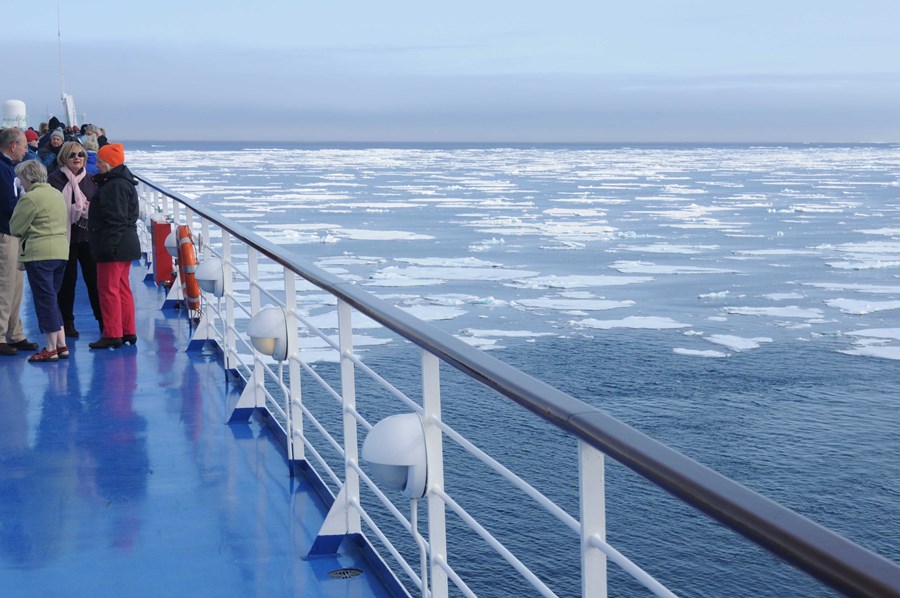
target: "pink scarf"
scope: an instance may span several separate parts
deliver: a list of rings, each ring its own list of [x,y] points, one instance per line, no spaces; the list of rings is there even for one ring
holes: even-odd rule
[[[86,169],[82,169],[81,173],[77,175],[73,174],[66,165],[60,169],[68,178],[68,182],[62,192],[68,206],[69,217],[70,223],[74,224],[82,218],[88,218],[89,201],[80,188],[79,183],[83,180],[87,173]]]

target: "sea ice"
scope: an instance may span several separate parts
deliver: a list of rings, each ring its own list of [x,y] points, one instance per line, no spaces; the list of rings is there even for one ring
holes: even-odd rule
[[[647,277],[599,275],[571,275],[563,276],[550,275],[546,276],[537,276],[521,280],[517,280],[507,285],[518,288],[533,289],[561,289],[584,288],[608,286],[618,286],[643,283],[655,280],[651,277]]]
[[[514,338],[532,338],[544,336],[555,336],[555,333],[546,332],[542,333],[536,332],[493,329],[477,329],[467,328],[459,332],[467,336],[484,338],[489,337]]]
[[[822,318],[824,314],[819,308],[803,308],[796,306],[784,306],[782,307],[723,307],[722,310],[726,313],[736,315],[761,316],[766,316],[786,318],[798,318],[809,319]]]
[[[800,283],[806,286],[810,286],[827,290],[840,291],[844,290],[875,294],[900,294],[900,286],[878,285],[855,283]]]
[[[761,295],[761,297],[775,301],[777,301],[803,299],[804,295],[797,293],[772,293]]]
[[[863,315],[875,312],[900,309],[900,301],[884,301],[878,302],[838,298],[839,299],[826,300],[825,304],[831,307],[837,308],[844,313],[858,315]]]
[[[674,348],[673,352],[680,355],[704,357],[719,358],[728,357],[730,354],[714,350],[698,350],[683,348]]]
[[[668,317],[644,316],[630,316],[623,319],[617,320],[609,320],[587,319],[575,321],[570,321],[569,324],[578,327],[598,329],[628,328],[639,329],[655,329],[656,330],[686,328],[691,325],[678,322]]]
[[[856,336],[879,339],[900,340],[900,328],[881,328],[879,329],[865,329],[847,332],[844,334],[851,336]]]
[[[772,343],[773,339],[766,337],[745,338],[733,335],[715,334],[702,337],[704,339],[715,344],[725,346],[730,349],[737,352],[758,348],[763,343]]]
[[[535,276],[539,273],[533,271],[504,268],[485,267],[429,266],[411,266],[407,267],[389,266],[375,273],[371,277],[372,282],[401,278],[421,280],[422,279],[468,281],[504,281]]]
[[[428,321],[451,320],[466,314],[466,311],[452,306],[430,305],[417,305],[413,306],[400,306],[401,309],[422,320]]]
[[[665,254],[684,254],[688,255],[699,254],[716,250],[720,247],[716,245],[682,245],[663,243],[656,243],[648,245],[627,245],[619,246],[616,250],[623,251]]]
[[[374,241],[396,241],[419,240],[429,240],[434,238],[433,236],[403,231],[378,230],[364,229],[352,229],[342,228],[334,231],[335,235],[351,240]]]
[[[568,311],[572,310],[589,311],[602,311],[633,306],[636,302],[629,300],[620,301],[597,299],[570,299],[554,297],[544,297],[535,299],[520,299],[513,302],[513,305],[520,305],[526,308],[539,309],[561,310]]]
[[[711,292],[698,295],[698,299],[720,299],[728,297],[731,292],[726,290],[724,291]]]
[[[844,354],[867,357],[874,357],[895,360],[900,360],[900,346],[861,346],[853,349],[840,350],[839,352]]]
[[[618,261],[608,266],[625,274],[720,274],[733,273],[737,270],[704,267],[688,266],[676,266],[658,265],[650,262],[632,261]]]

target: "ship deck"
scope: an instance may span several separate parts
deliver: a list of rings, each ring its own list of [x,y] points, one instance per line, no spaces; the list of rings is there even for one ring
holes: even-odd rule
[[[115,350],[90,351],[87,344],[99,336],[81,281],[75,317],[82,338],[69,340],[71,358],[48,364],[27,363],[28,352],[0,359],[0,595],[5,597],[206,595],[213,596],[388,596],[373,564],[354,542],[345,540],[336,556],[305,559],[327,511],[325,500],[307,477],[291,477],[282,445],[259,419],[226,425],[228,405],[237,399],[241,387],[229,381],[215,351],[185,353],[191,331],[187,317],[177,310],[160,311],[164,292],[143,282],[144,267],[132,267],[132,285],[136,300],[138,344]],[[29,339],[41,343],[27,282],[21,313]],[[351,577],[354,568],[363,572]]]

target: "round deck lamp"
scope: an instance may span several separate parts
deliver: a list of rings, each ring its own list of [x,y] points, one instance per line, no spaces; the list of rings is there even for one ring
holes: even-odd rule
[[[253,316],[247,328],[247,332],[255,349],[261,353],[272,356],[277,361],[283,361],[287,358],[288,346],[288,333],[285,315],[283,308],[270,307],[263,309]]]
[[[414,412],[390,416],[380,421],[370,430],[363,443],[361,456],[369,465],[375,478],[384,486],[400,491],[402,495],[408,498],[420,498],[426,495],[427,470],[426,451],[423,425],[420,416]]]
[[[178,241],[176,232],[174,228],[166,238],[165,242],[165,246],[168,253],[174,258],[178,258]]]
[[[209,257],[201,262],[197,267],[195,274],[195,279],[202,290],[212,294],[216,297],[220,297],[224,296],[224,271],[222,261],[217,257]]]

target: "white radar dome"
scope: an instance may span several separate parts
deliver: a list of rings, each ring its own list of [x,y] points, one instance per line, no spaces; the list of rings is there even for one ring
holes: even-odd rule
[[[2,120],[2,128],[17,127],[23,130],[27,128],[27,121],[26,106],[24,102],[20,100],[8,100],[3,103]]]

